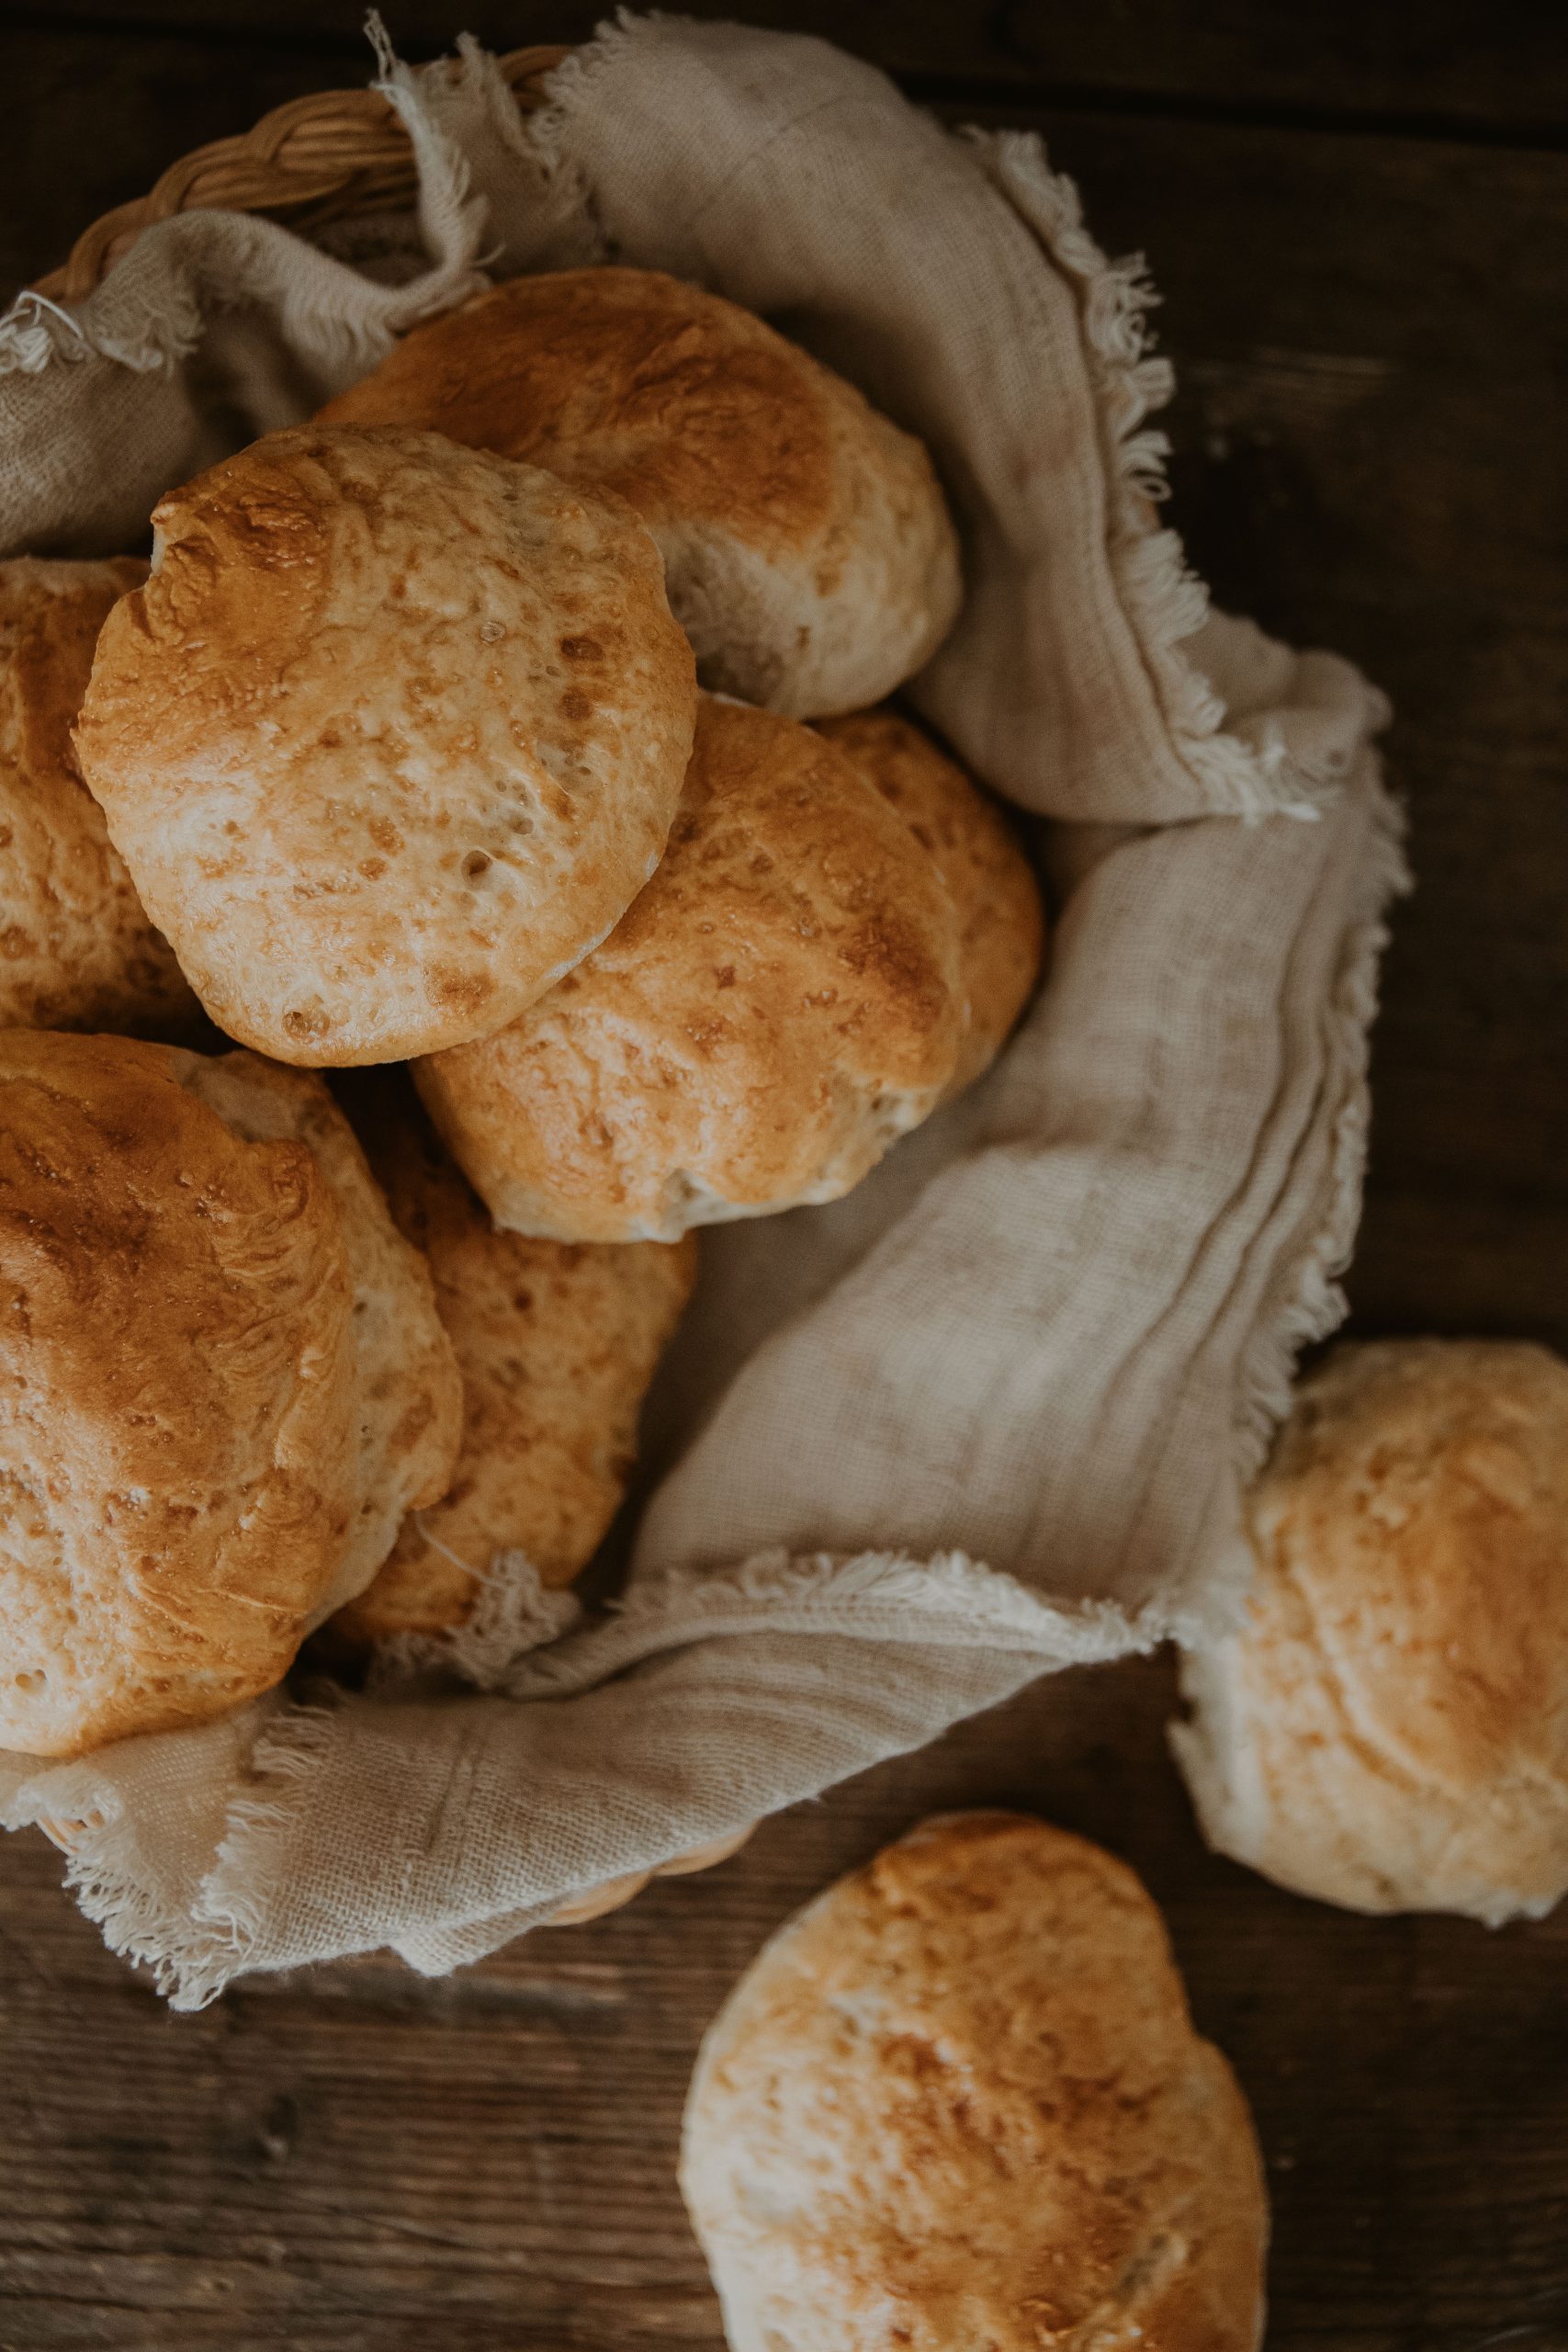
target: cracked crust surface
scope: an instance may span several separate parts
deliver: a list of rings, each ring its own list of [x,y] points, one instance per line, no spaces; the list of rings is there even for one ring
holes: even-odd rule
[[[464,1385],[463,1446],[444,1498],[408,1518],[372,1584],[335,1619],[336,1629],[356,1643],[402,1633],[435,1634],[466,1621],[496,1552],[524,1551],[548,1588],[568,1585],[596,1551],[623,1497],[633,1462],[640,1401],[692,1289],[697,1262],[694,1238],[676,1244],[570,1245],[500,1232],[434,1135],[403,1073],[371,1072],[344,1086],[344,1100],[400,1231],[429,1261],[438,1310],[456,1351]]]
[[[1568,1891],[1568,1367],[1543,1348],[1515,1342],[1407,1340],[1339,1346],[1307,1379],[1247,1509],[1258,1571],[1242,1632],[1183,1665],[1183,1688],[1195,1712],[1171,1736],[1210,1843],[1296,1891],[1365,1911],[1453,1909],[1495,1924],[1519,1912],[1539,1917]]]
[[[485,1035],[515,1016],[613,927],[661,855],[690,749],[696,691],[691,651],[667,607],[659,550],[627,505],[430,434],[308,425],[268,435],[165,496],[156,511],[154,571],[105,624],[75,740],[84,773],[141,895],[213,1020],[239,1040],[287,1063],[322,1066],[392,1060]]]
[[[395,1232],[345,1125],[319,1082],[237,1054],[219,1059],[124,1039],[15,1031],[0,1035],[0,1746],[32,1754],[74,1755],[117,1737],[209,1720],[278,1681],[309,1626],[368,1577],[391,1541],[405,1502],[446,1483],[457,1441],[457,1379],[422,1267]]]
[[[310,1612],[311,1627],[364,1589],[391,1551],[407,1511],[434,1504],[448,1491],[458,1458],[463,1427],[463,1385],[456,1351],[442,1321],[430,1267],[415,1240],[400,1232],[347,1119],[320,1079],[240,1053],[220,1057],[181,1057],[181,1081],[222,1115],[236,1134],[256,1141],[292,1136],[308,1146],[338,1203],[354,1291],[357,1469],[355,1515],[331,1584]]]
[[[126,867],[110,841],[103,812],[81,780],[70,736],[85,692],[99,629],[118,598],[144,582],[148,566],[131,558],[81,562],[19,558],[0,564],[0,1025],[142,1034],[178,1031],[196,1019],[197,1003],[170,948],[144,912]]]
[[[897,811],[939,867],[959,917],[961,973],[966,1006],[964,1040],[949,1091],[955,1093],[979,1077],[1000,1051],[1039,982],[1044,950],[1044,913],[1035,876],[1010,822],[959,764],[918,727],[889,708],[880,708],[822,721],[818,731],[840,749]]]
[[[928,1822],[829,1891],[771,1939],[705,2035],[686,2106],[681,2186],[720,2292],[731,2352],[1250,2352],[1260,2339],[1267,2202],[1247,2109],[1223,2057],[1194,2033],[1159,1913],[1129,1870],[1089,1843],[1015,1814],[972,1814]]]
[[[682,799],[663,864],[608,940],[516,1023],[495,1036],[417,1064],[416,1080],[439,1130],[501,1226],[564,1240],[676,1239],[689,1227],[833,1199],[847,1191],[949,1090],[964,1040],[958,917],[939,870],[904,822],[840,751],[797,722],[705,695]]]
[[[664,555],[671,605],[694,643],[703,684],[798,718],[854,709],[889,693],[930,659],[956,616],[961,590],[956,538],[925,448],[872,408],[856,390],[741,307],[661,273],[617,266],[517,277],[407,334],[374,373],[321,412],[328,420],[425,426],[625,498],[643,516]]]

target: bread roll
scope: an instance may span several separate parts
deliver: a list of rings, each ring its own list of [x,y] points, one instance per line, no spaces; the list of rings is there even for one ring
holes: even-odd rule
[[[218,1059],[123,1039],[12,1031],[0,1042],[0,1748],[69,1757],[120,1736],[209,1720],[277,1682],[307,1630],[369,1581],[408,1507],[438,1496],[449,1479],[459,1435],[460,1385],[423,1263],[397,1234],[349,1131],[319,1081],[236,1054]]]
[[[139,560],[52,561],[21,558],[0,563],[0,1030],[17,1026],[139,1032],[179,1029],[197,1018],[196,1001],[169,946],[147,918],[121,858],[110,843],[103,812],[83,784],[71,744],[71,728],[85,695],[99,628],[116,600],[146,579],[147,566]]]
[[[1039,981],[1044,945],[1044,914],[1034,873],[1005,814],[917,727],[886,707],[826,720],[818,730],[839,748],[897,810],[934,859],[954,903],[961,927],[960,963],[966,1006],[964,1041],[950,1090],[956,1093],[984,1072],[999,1052]]]
[[[1172,1738],[1210,1844],[1293,1890],[1360,1911],[1446,1910],[1491,1922],[1546,1913],[1568,1889],[1568,1367],[1542,1348],[1509,1342],[1410,1340],[1341,1346],[1307,1379],[1247,1509],[1258,1568],[1244,1630],[1183,1666],[1191,1718]]]
[[[615,491],[641,514],[664,553],[671,604],[694,643],[703,684],[796,718],[856,709],[888,693],[929,660],[955,618],[962,591],[955,536],[924,447],[870,407],[858,391],[740,307],[659,273],[609,266],[515,278],[407,335],[376,371],[321,412],[331,421],[434,427],[461,442],[539,465],[584,488]]]
[[[640,1401],[695,1279],[695,1243],[579,1247],[499,1232],[430,1129],[402,1073],[368,1073],[344,1097],[400,1230],[429,1260],[439,1313],[455,1347],[465,1389],[464,1443],[446,1498],[406,1521],[391,1553],[367,1590],[334,1620],[336,1630],[357,1642],[405,1632],[434,1634],[466,1621],[496,1551],[522,1550],[549,1587],[568,1585],[596,1551],[622,1498],[631,1467]]]
[[[76,741],[85,774],[146,903],[214,1020],[236,1037],[288,1063],[330,1065],[389,1060],[480,1035],[516,1016],[610,929],[657,865],[678,799],[695,713],[692,656],[665,604],[659,551],[627,507],[432,435],[306,426],[269,435],[168,495],[157,509],[153,576],[113,612],[100,640]]]
[[[1223,2057],[1194,2033],[1159,1914],[1130,1871],[1089,1843],[1019,1815],[978,1814],[930,1821],[821,1896],[771,1939],[705,2037],[686,2107],[680,2178],[693,2222],[716,2278],[731,2352],[1248,2352],[1260,2342],[1267,2199],[1247,2106]]]
[[[833,1199],[852,1188],[898,1136],[928,1115],[951,1082],[963,1039],[957,919],[941,874],[902,821],[838,751],[795,721],[705,697],[681,808],[661,868],[602,948],[501,1035],[419,1063],[415,1076],[438,1128],[501,1226],[565,1240],[674,1239],[691,1227]]]

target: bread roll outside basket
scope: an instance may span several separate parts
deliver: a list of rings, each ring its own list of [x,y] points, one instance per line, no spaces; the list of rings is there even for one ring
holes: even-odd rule
[[[274,108],[246,133],[201,146],[165,169],[147,196],[113,209],[78,236],[64,265],[37,282],[34,291],[53,300],[79,300],[92,292],[144,229],[186,209],[212,209],[266,214],[297,230],[309,231],[344,215],[391,211],[411,207],[417,194],[417,174],[408,136],[390,103],[377,90],[322,91]],[[723,1861],[744,1843],[749,1831],[693,1850],[651,1871],[631,1873],[558,1908],[551,1924],[582,1924],[628,1903],[652,1877],[690,1873]],[[524,114],[544,105],[543,79],[570,52],[553,44],[513,51],[496,59],[499,70]],[[73,1825],[57,1821],[44,1825],[56,1844],[70,1850]]]

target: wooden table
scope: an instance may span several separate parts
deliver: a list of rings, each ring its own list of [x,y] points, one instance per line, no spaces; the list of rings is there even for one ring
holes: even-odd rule
[[[1202,1852],[1162,1746],[1172,1680],[1161,1661],[1060,1677],[935,1746],[765,1826],[742,1856],[706,1878],[667,1883],[595,1928],[543,1932],[452,1981],[427,1984],[384,1959],[243,1984],[197,2018],[178,2018],[104,1949],[59,1889],[59,1858],[30,1836],[0,1847],[1,2348],[156,2347],[156,2352],[590,2352],[721,2344],[716,2311],[673,2186],[676,2122],[697,2033],[761,1938],[798,1902],[928,1808],[991,1800],[1039,1808],[1128,1856],[1167,1909],[1201,2023],[1230,2053],[1255,2104],[1274,2195],[1273,2352],[1542,2352],[1568,2346],[1568,1917],[1496,1934],[1443,1918],[1371,1923],[1294,1900]],[[1100,239],[1148,251],[1182,388],[1174,414],[1176,515],[1218,594],[1299,641],[1342,647],[1395,696],[1391,768],[1411,805],[1420,895],[1398,915],[1376,1054],[1377,1124],[1367,1221],[1352,1288],[1361,1329],[1522,1332],[1568,1343],[1568,1091],[1562,1066],[1568,883],[1568,481],[1560,388],[1568,382],[1568,27],[1554,6],[1260,0],[750,1],[753,17],[829,34],[876,59],[945,115],[1038,125],[1084,189]],[[51,266],[90,217],[144,188],[164,163],[301,91],[364,78],[355,0],[62,0],[0,11],[0,277],[15,284]],[[586,35],[597,7],[410,0],[385,12],[407,55],[431,55],[462,22],[496,46]]]

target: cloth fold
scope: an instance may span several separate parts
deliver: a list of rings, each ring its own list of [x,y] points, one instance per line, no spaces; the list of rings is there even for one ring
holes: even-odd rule
[[[0,1756],[0,1816],[69,1825],[68,1876],[117,1949],[148,1963],[180,2007],[207,2000],[235,1974],[389,1946],[429,1972],[474,1959],[596,1885],[675,1857],[923,1740],[1041,1673],[1230,1624],[1248,1574],[1236,1497],[1287,1400],[1292,1351],[1337,1320],[1365,1156],[1365,1055],[1384,902],[1403,878],[1397,828],[1370,746],[1385,709],[1350,665],[1213,614],[1154,511],[1163,445],[1147,422],[1168,376],[1145,350],[1141,269],[1106,264],[1035,139],[949,136],[868,68],[814,40],[656,17],[621,21],[557,73],[547,108],[525,121],[483,51],[389,81],[414,134],[426,194],[418,220],[373,228],[374,272],[265,224],[197,215],[149,231],[96,295],[63,320],[26,307],[0,329],[0,545],[48,548],[125,545],[157,493],[201,457],[294,414],[371,364],[392,333],[493,273],[611,259],[675,270],[772,315],[932,445],[966,544],[965,614],[912,695],[984,778],[1052,824],[1052,867],[1070,879],[1044,989],[998,1066],[835,1206],[712,1230],[694,1306],[649,1403],[648,1453],[662,1466],[618,1607],[586,1613],[549,1601],[515,1555],[491,1564],[483,1617],[458,1640],[389,1651],[365,1692],[277,1693],[224,1724],[124,1743],[68,1765]]]

